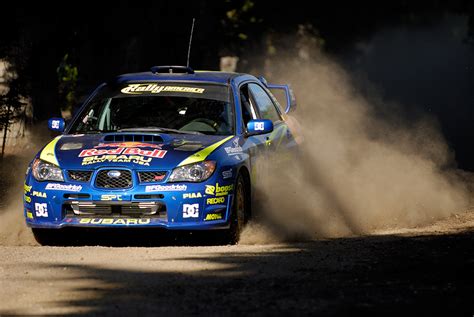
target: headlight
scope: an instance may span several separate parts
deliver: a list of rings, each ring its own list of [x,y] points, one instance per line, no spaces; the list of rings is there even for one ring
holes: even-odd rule
[[[199,163],[191,164],[175,168],[172,172],[167,182],[201,182],[209,178],[213,173],[215,169],[216,165],[216,161],[204,161]]]
[[[35,179],[39,181],[64,181],[62,170],[58,167],[52,164],[46,162],[36,158],[32,165],[32,173]]]

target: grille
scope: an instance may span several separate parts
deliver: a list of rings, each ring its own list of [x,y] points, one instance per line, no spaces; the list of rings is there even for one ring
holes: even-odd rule
[[[139,179],[141,183],[161,182],[165,177],[166,176],[166,172],[160,171],[147,171],[145,172],[139,172]]]
[[[166,217],[166,206],[160,202],[138,202],[122,203],[108,204],[101,202],[81,202],[75,201],[66,206],[66,216],[74,216],[78,217],[85,216],[107,216],[118,217],[122,216],[129,217]]]
[[[90,194],[80,194],[82,193],[75,194],[67,193],[63,195],[64,198],[69,199],[86,199],[90,198]]]
[[[74,204],[73,207],[74,213],[78,214],[101,215],[110,215],[112,212],[112,206],[110,205],[100,205],[84,203],[85,204]]]
[[[126,205],[121,206],[121,214],[124,215],[134,216],[135,215],[152,215],[156,214],[159,210],[160,205],[158,205],[154,203],[142,203],[138,204],[134,204]]]
[[[164,195],[162,194],[136,194],[138,195],[134,195],[134,198],[138,200],[145,199],[163,199],[164,197]]]
[[[126,170],[118,170],[120,172],[120,176],[116,177],[111,177],[107,174],[112,170],[101,170],[98,174],[95,183],[96,187],[103,188],[117,189],[128,188],[132,187],[132,176],[130,171]]]
[[[79,182],[87,182],[90,180],[92,173],[92,171],[74,171],[70,170],[69,172],[68,170],[68,176],[71,180]]]

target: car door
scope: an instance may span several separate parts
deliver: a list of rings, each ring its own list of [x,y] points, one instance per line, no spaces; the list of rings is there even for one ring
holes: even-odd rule
[[[239,90],[240,98],[240,103],[242,118],[243,131],[247,132],[247,123],[251,120],[260,118],[254,101],[251,97],[248,88],[248,84],[242,84]],[[254,176],[256,171],[257,158],[263,156],[266,150],[266,145],[267,135],[253,135],[251,136],[246,136],[245,139],[244,148],[247,149],[250,157],[250,163],[252,171],[251,172]]]
[[[257,116],[261,119],[267,119],[272,121],[274,126],[273,132],[263,135],[265,144],[267,150],[276,151],[280,152],[286,150],[288,147],[289,141],[291,141],[292,137],[287,125],[282,116],[279,109],[267,91],[261,86],[255,83],[249,83],[248,88],[250,98],[255,106],[257,111]]]

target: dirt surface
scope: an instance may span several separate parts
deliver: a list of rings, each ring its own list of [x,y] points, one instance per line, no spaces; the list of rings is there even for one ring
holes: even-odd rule
[[[429,226],[403,230],[386,230],[362,237],[326,239],[289,243],[225,246],[182,246],[182,242],[144,247],[117,247],[95,246],[69,247],[0,246],[0,314],[120,315],[153,314],[252,314],[315,313],[327,315],[353,315],[358,312],[375,312],[386,315],[420,312],[424,315],[461,314],[472,316],[474,309],[474,212],[458,214]]]

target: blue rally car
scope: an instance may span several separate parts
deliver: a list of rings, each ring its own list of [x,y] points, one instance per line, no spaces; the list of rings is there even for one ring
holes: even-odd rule
[[[287,149],[295,146],[295,141],[285,121],[284,113],[289,111],[295,104],[293,95],[287,85],[270,85],[262,78],[257,78],[247,74],[200,71],[194,72],[190,67],[176,66],[155,66],[148,72],[121,75],[97,88],[86,101],[68,125],[60,118],[49,119],[49,129],[63,133],[42,148],[28,167],[24,187],[24,213],[27,225],[31,227],[38,242],[48,244],[61,237],[59,229],[66,227],[158,227],[175,230],[202,230],[219,229],[229,243],[236,243],[242,228],[251,216],[252,189],[259,173],[257,159],[276,154],[275,149]],[[270,91],[273,87],[286,93],[287,104],[285,112]]]

